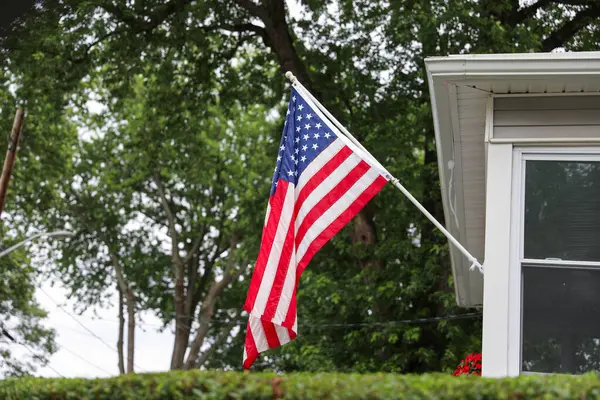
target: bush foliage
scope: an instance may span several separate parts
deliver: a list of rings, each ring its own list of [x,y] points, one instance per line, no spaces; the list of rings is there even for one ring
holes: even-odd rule
[[[573,376],[530,376],[511,379],[488,379],[477,377],[455,377],[437,374],[415,375],[371,374],[366,375],[352,374],[294,374],[278,376],[271,373],[257,373],[179,371],[170,373],[127,375],[106,379],[92,379],[14,378],[0,381],[0,398],[8,400],[19,399],[53,400],[70,399],[124,400],[159,399],[324,399],[428,399],[432,398],[455,399],[527,399],[532,398],[565,399],[569,398],[583,399],[600,398],[600,380],[596,375]]]

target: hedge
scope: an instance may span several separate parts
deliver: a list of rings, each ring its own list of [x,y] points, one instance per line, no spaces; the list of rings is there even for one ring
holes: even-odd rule
[[[14,400],[67,400],[86,400],[209,399],[364,399],[491,399],[600,399],[600,378],[595,375],[573,376],[530,376],[511,379],[486,379],[478,377],[456,377],[435,374],[417,375],[373,374],[364,375],[354,374],[291,374],[279,376],[272,373],[252,373],[187,371],[152,374],[135,374],[105,379],[96,379],[12,378],[0,381],[0,399]]]

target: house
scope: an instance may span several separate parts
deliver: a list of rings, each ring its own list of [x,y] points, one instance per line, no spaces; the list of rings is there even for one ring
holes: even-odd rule
[[[434,120],[446,227],[472,255],[483,261],[484,271],[470,270],[470,262],[455,248],[450,249],[458,306],[483,308],[483,375],[491,378],[532,373],[578,373],[600,370],[600,52],[535,54],[464,55],[428,58],[426,62]]]

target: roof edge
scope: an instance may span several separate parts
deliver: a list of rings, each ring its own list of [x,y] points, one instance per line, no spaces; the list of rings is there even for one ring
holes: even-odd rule
[[[448,97],[446,93],[442,94],[436,91],[434,78],[429,68],[426,68],[429,91],[431,102],[434,130],[440,188],[444,217],[443,225],[450,231],[452,231],[449,217],[450,207],[448,203],[445,166],[446,162],[443,155],[442,142],[442,128],[440,124],[439,107],[447,106]],[[472,307],[473,305],[467,293],[463,293],[468,285],[458,278],[460,275],[458,270],[462,254],[459,255],[456,248],[448,241],[451,271],[455,281],[454,287],[455,299],[457,306],[462,307]]]
[[[454,80],[463,80],[487,76],[496,78],[515,77],[557,76],[594,75],[600,76],[600,52],[566,52],[564,53],[531,53],[509,54],[495,54],[491,55],[485,54],[457,55],[441,57],[430,57],[425,59],[426,69],[432,78],[444,77]]]

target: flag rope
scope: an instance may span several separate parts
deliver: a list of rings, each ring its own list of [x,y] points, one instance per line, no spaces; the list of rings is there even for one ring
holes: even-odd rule
[[[317,109],[321,112],[340,130],[342,134],[362,151],[367,156],[367,160],[374,164],[378,167],[391,182],[398,189],[435,225],[446,237],[471,263],[470,270],[478,269],[483,274],[483,265],[446,229],[400,182],[397,178],[396,178],[384,167],[378,161],[330,112],[299,82],[292,72],[289,71],[284,74],[291,82],[293,87],[304,95],[313,102]]]

